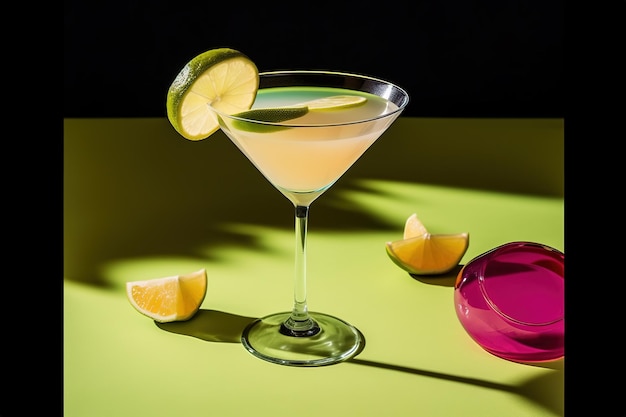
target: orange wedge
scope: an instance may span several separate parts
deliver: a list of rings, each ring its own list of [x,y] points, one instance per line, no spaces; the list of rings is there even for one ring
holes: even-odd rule
[[[191,318],[199,309],[205,297],[207,288],[207,276],[205,268],[189,274],[140,281],[126,282],[126,288],[127,296],[131,304],[136,310],[158,322],[182,321]]]
[[[398,266],[411,274],[422,275],[429,275],[442,274],[450,271],[457,266],[469,247],[469,233],[445,234],[431,234],[417,217],[415,213],[406,220],[403,239],[386,243],[386,251],[391,260]]]

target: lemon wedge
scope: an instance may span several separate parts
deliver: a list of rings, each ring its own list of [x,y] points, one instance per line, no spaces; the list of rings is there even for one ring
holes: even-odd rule
[[[219,48],[210,50],[200,54],[189,61],[178,74],[170,86],[167,94],[166,105],[168,119],[176,131],[187,139],[195,141],[207,138],[220,128],[216,115],[209,109],[209,103],[218,110],[228,115],[250,109],[256,97],[259,84],[258,70],[255,64],[244,54],[236,50],[228,48]]]
[[[207,274],[205,268],[188,274],[146,280],[126,282],[126,291],[128,299],[133,307],[142,314],[158,322],[163,322],[181,321],[189,319],[198,311],[205,297],[207,288]]]
[[[443,234],[431,234],[415,214],[413,214],[406,220],[403,239],[386,243],[386,251],[391,260],[398,266],[411,274],[420,275],[429,275],[442,274],[450,271],[457,266],[469,247],[469,233]]]

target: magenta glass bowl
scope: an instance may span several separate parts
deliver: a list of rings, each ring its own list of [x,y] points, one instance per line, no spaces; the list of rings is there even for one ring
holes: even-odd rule
[[[456,313],[462,325],[474,341],[490,353],[505,359],[521,362],[540,362],[556,360],[564,357],[564,253],[546,245],[530,242],[509,242],[476,257],[462,267],[457,277],[454,292],[454,300]]]

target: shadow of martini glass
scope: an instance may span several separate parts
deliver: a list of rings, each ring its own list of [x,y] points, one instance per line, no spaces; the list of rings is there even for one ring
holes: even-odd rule
[[[525,398],[558,415],[564,415],[563,371],[564,360],[544,363],[528,363],[527,366],[536,366],[553,369],[554,372],[546,373],[526,380],[519,384],[513,385],[494,382],[478,378],[464,377],[445,373],[361,359],[354,357],[343,363],[368,366],[443,380],[511,393]],[[255,317],[242,316],[215,310],[200,309],[192,318],[186,321],[163,323],[154,322],[161,329],[168,332],[197,338],[208,342],[241,343],[241,335],[246,326],[255,320]]]

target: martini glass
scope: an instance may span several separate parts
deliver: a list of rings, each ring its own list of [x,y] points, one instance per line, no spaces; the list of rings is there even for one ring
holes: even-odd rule
[[[307,303],[307,229],[310,204],[332,186],[387,129],[397,118],[408,104],[408,94],[401,88],[389,82],[362,75],[323,71],[277,71],[259,73],[259,89],[252,109],[287,109],[281,117],[289,120],[277,121],[276,111],[265,114],[263,110],[235,115],[227,115],[212,108],[220,124],[220,128],[271,184],[293,203],[295,210],[295,258],[294,297],[292,310],[271,314],[254,321],[242,332],[242,344],[254,356],[273,363],[292,366],[318,366],[334,364],[350,358],[360,352],[364,345],[364,337],[358,329],[341,319],[325,313],[309,311]],[[330,108],[303,107],[302,103],[338,96],[356,96],[365,98],[363,102]]]

